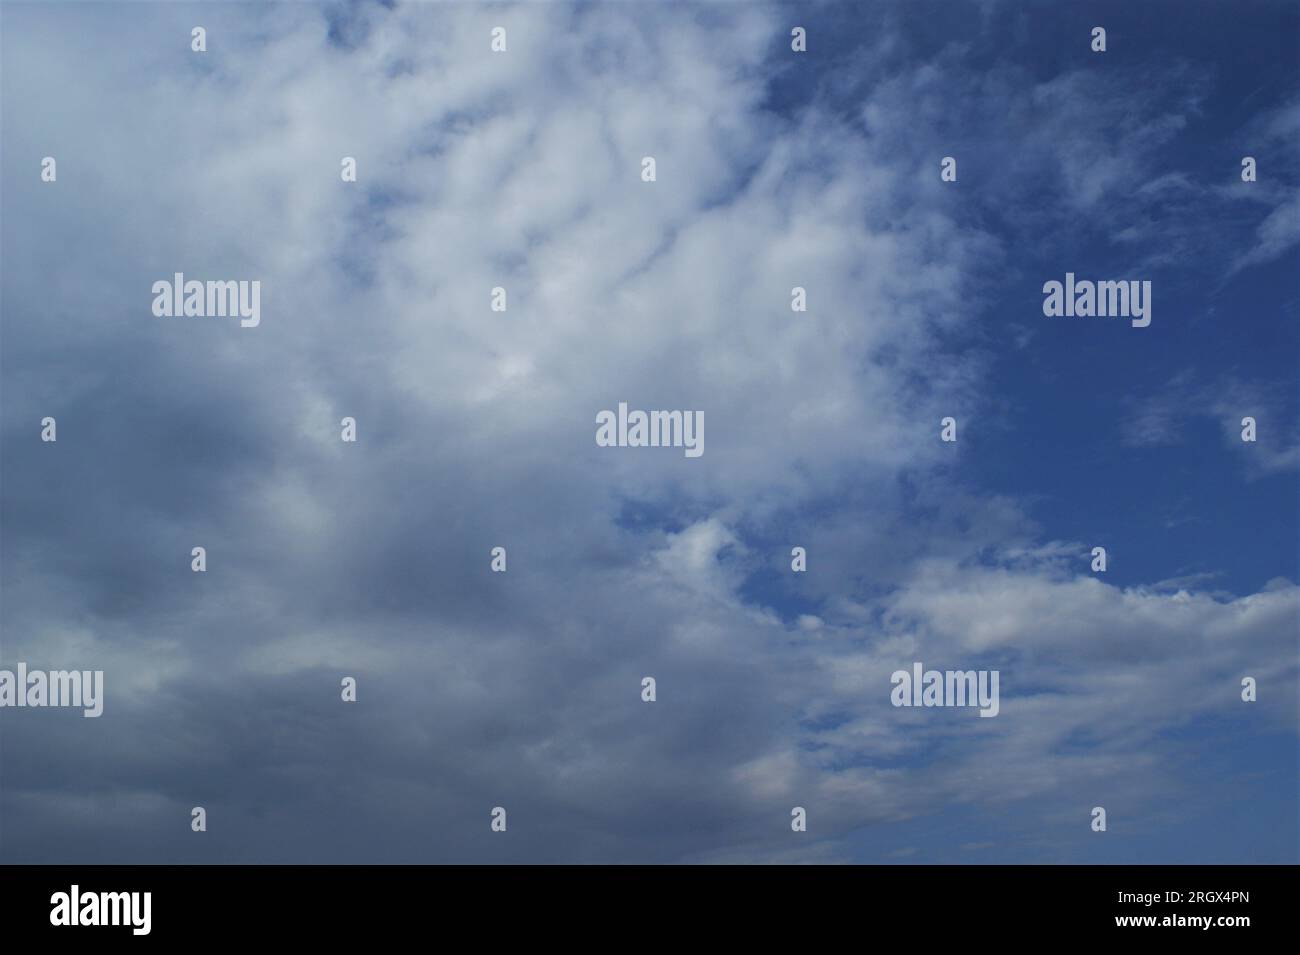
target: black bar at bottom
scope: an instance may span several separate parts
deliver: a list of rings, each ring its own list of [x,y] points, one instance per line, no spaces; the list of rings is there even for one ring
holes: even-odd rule
[[[513,940],[677,945],[713,935],[728,943],[831,940],[870,942],[904,930],[919,945],[949,939],[981,945],[996,940],[1131,936],[1139,940],[1199,938],[1221,944],[1294,929],[1295,867],[1209,866],[642,867],[200,866],[0,866],[0,923],[7,941],[34,935],[86,942],[114,939],[130,944],[272,940],[330,944],[403,938],[421,930],[436,930],[430,941],[455,944]]]

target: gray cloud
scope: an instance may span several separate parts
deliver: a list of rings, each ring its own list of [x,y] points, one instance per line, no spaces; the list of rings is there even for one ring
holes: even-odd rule
[[[979,262],[1002,251],[994,238],[952,216],[907,157],[888,155],[873,133],[815,103],[793,120],[764,109],[766,60],[786,25],[770,8],[685,9],[556,8],[360,7],[343,19],[307,4],[265,10],[130,6],[85,13],[61,7],[5,10],[2,660],[105,669],[110,693],[102,720],[40,710],[5,713],[2,855],[10,861],[832,861],[850,856],[840,837],[965,802],[999,806],[1014,775],[1018,798],[1044,800],[1030,815],[1035,839],[1057,836],[1061,795],[1100,779],[1126,800],[1156,802],[1178,771],[1158,764],[1158,732],[1228,704],[1241,672],[1295,685],[1284,630],[1297,602],[1293,584],[1234,599],[1118,588],[1068,574],[1012,500],[977,500],[930,473],[949,464],[933,435],[942,414],[981,408],[982,359],[947,345],[976,314]],[[944,665],[997,661],[1023,686],[999,720],[922,720],[888,706],[889,672],[915,658]],[[708,451],[700,460],[595,448],[594,414],[619,402],[706,410]],[[263,281],[262,326],[151,316],[149,285],[173,273]],[[784,571],[792,535],[808,533],[819,569],[799,594],[816,612],[790,613],[751,593],[754,577]],[[880,88],[871,115],[905,116],[928,102],[925,71]],[[817,820],[807,844],[790,844],[789,808],[800,804]],[[191,56],[185,39],[199,9],[210,34],[206,58]],[[505,18],[510,55],[487,54],[488,27]],[[211,831],[201,840],[187,830],[191,805],[208,807]],[[988,539],[1016,553],[1004,567],[979,562]],[[1285,693],[1260,702],[1272,725],[1287,726]],[[45,154],[60,158],[56,188],[31,174]],[[487,831],[493,805],[510,809],[508,841]],[[340,676],[359,677],[359,703],[338,702]],[[57,445],[35,440],[44,414],[59,419]],[[209,572],[189,573],[189,547],[208,547]],[[488,550],[508,546],[509,573],[489,572]],[[810,289],[809,313],[789,312],[791,286]],[[360,182],[339,182],[340,157],[358,158]],[[659,703],[639,702],[641,676],[659,679]],[[358,444],[337,440],[342,415],[357,417]],[[640,156],[657,157],[659,182],[639,182]],[[508,313],[487,308],[495,285],[509,289]],[[1073,174],[1100,196],[1104,169]]]

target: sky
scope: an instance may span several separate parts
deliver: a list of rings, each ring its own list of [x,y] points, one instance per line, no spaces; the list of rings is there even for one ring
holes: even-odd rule
[[[22,863],[1300,863],[1300,8],[1284,2],[532,3],[5,3],[0,28],[0,668],[103,670],[103,716],[63,707],[0,709],[0,862]],[[597,446],[596,414],[618,406],[702,412],[706,450]],[[1044,284],[1066,278],[1151,281],[1151,322],[1044,315]],[[893,706],[891,675],[913,666],[1000,673],[1000,710]],[[154,281],[259,280],[261,322],[154,315]]]

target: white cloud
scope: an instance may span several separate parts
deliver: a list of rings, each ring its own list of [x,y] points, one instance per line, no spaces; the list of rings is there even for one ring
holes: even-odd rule
[[[377,819],[376,851],[410,852],[408,826],[506,793],[546,814],[556,841],[517,842],[521,858],[838,858],[832,846],[789,849],[788,808],[807,803],[821,839],[969,800],[999,805],[1013,776],[1020,795],[1058,793],[1098,775],[1128,793],[1124,770],[1159,729],[1230,704],[1238,672],[1291,681],[1282,633],[1297,598],[1292,585],[1233,600],[1115,588],[1068,571],[1072,544],[1031,541],[1015,504],[945,491],[932,524],[901,520],[897,481],[939,462],[938,418],[981,407],[981,359],[941,347],[935,332],[959,330],[975,315],[980,271],[1002,251],[990,236],[957,222],[913,161],[883,145],[880,132],[934,110],[943,75],[921,68],[873,92],[866,131],[815,104],[794,121],[764,110],[764,61],[785,25],[770,9],[736,5],[711,13],[731,28],[723,44],[684,7],[661,7],[644,23],[612,4],[571,14],[546,4],[509,10],[510,53],[486,52],[497,11],[426,5],[356,11],[350,51],[332,46],[320,7],[278,7],[257,21],[214,8],[206,61],[172,49],[191,15],[128,7],[103,20],[93,50],[54,13],[21,15],[28,46],[6,45],[6,77],[44,71],[49,97],[6,99],[6,154],[61,156],[57,203],[27,179],[6,193],[6,221],[40,222],[5,277],[6,326],[15,422],[55,408],[70,465],[55,483],[27,458],[6,471],[6,496],[63,521],[18,529],[31,554],[21,591],[7,579],[7,620],[53,631],[75,616],[148,673],[120,735],[101,742],[100,794],[150,765],[139,751],[166,707],[170,768],[153,782],[168,797],[239,770],[232,811],[252,845],[262,825],[293,833],[302,852],[327,852],[294,810],[348,759],[353,818]],[[889,672],[911,660],[965,667],[1006,654],[1003,713],[997,720],[924,721],[888,706]],[[172,273],[263,280],[263,324],[254,332],[149,316],[149,281]],[[749,576],[774,562],[750,537],[787,536],[789,513],[832,500],[804,595],[827,606],[779,614],[746,589]],[[618,403],[705,411],[706,456],[596,448],[593,415]],[[1062,171],[1080,206],[1093,207],[1135,170],[1089,143]],[[1089,87],[1075,76],[1033,94],[1044,112],[1075,104]],[[337,673],[364,672],[355,723],[336,715]],[[1134,122],[1124,140],[1139,154],[1177,129]],[[185,557],[193,537],[209,544],[209,574],[190,578]],[[966,560],[986,537],[1007,550],[998,568]],[[482,852],[466,828],[441,846],[453,858]],[[267,739],[295,741],[284,772],[261,746]],[[490,575],[488,548],[509,547],[509,573]],[[336,441],[340,416],[358,418],[357,446]],[[1096,737],[1086,756],[1059,752],[1076,732]],[[639,703],[639,679],[658,677],[660,702]],[[359,183],[339,181],[340,157],[358,158]],[[639,181],[640,156],[657,157],[659,182]],[[809,312],[790,312],[793,285],[809,289]],[[489,290],[508,288],[509,312],[489,311]],[[1054,149],[1062,118],[1036,144]],[[637,527],[628,508],[656,516]]]

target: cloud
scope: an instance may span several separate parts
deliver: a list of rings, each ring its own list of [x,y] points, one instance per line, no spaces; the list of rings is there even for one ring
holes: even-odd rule
[[[1183,370],[1157,392],[1129,399],[1130,414],[1124,419],[1121,429],[1123,443],[1136,447],[1151,447],[1181,444],[1188,440],[1188,431],[1197,418],[1213,422],[1227,447],[1240,453],[1247,474],[1252,478],[1300,468],[1300,441],[1289,424],[1285,393],[1270,382],[1244,379],[1234,372],[1221,373],[1212,383],[1199,382],[1190,370]],[[1253,444],[1241,441],[1242,419],[1248,416],[1256,419],[1257,437]]]
[[[1234,183],[1234,195],[1251,198],[1270,206],[1270,211],[1256,227],[1253,244],[1233,260],[1229,273],[1234,274],[1250,266],[1270,263],[1300,243],[1300,181],[1293,158],[1300,147],[1300,96],[1293,95],[1290,100],[1253,118],[1247,125],[1241,138],[1255,149],[1262,147],[1264,153],[1256,160],[1266,166],[1255,183]]]
[[[126,7],[76,14],[61,6],[6,10],[5,78],[3,660],[105,669],[109,696],[99,722],[26,711],[6,722],[3,856],[14,861],[830,861],[885,854],[871,839],[886,825],[961,805],[1033,800],[1033,838],[1058,838],[1060,806],[1086,783],[1157,805],[1184,767],[1162,765],[1160,730],[1234,707],[1238,675],[1293,682],[1284,634],[1295,586],[1234,598],[1110,586],[1072,570],[1073,543],[1044,542],[1015,501],[962,488],[936,427],[944,413],[976,414],[989,399],[988,360],[969,348],[990,265],[1006,258],[1005,244],[917,172],[944,140],[921,135],[944,75],[916,65],[875,89],[861,116],[816,96],[794,116],[769,108],[770,62],[787,29],[778,11],[746,5],[714,9],[526,6],[494,11],[457,6],[205,8],[209,54],[188,53],[189,8]],[[1095,208],[1138,169],[1102,159],[1104,116],[1087,106],[1096,81],[1072,74],[1016,95],[1016,73],[996,73],[986,91],[1020,104],[1019,129],[1061,113],[1011,166],[1025,170],[1049,151],[1080,212]],[[1004,666],[1003,714],[995,721],[894,710],[888,703],[889,672],[915,659],[942,666]],[[635,407],[704,409],[709,431],[704,458],[595,447],[595,413],[625,399]],[[263,281],[260,328],[149,315],[150,282],[173,274]],[[1122,122],[1122,152],[1145,156],[1180,124],[1144,124],[1158,97]],[[810,574],[791,584],[789,546],[810,540]],[[29,156],[58,155],[58,186],[36,182]],[[208,807],[211,838],[196,844],[186,826],[191,805]],[[809,839],[792,845],[788,810],[809,807]],[[1052,137],[1082,115],[1075,158]],[[508,840],[487,830],[493,805],[510,809]],[[58,417],[58,443],[37,443],[33,421]],[[488,29],[503,22],[509,54],[488,52]],[[358,703],[338,702],[342,676],[358,677]],[[357,418],[357,444],[337,440],[341,416]],[[189,572],[193,545],[208,547],[208,573]],[[489,550],[508,548],[508,573],[491,573]],[[808,313],[790,312],[793,286],[809,289]],[[339,180],[341,157],[358,159],[358,183]],[[639,180],[643,155],[657,157],[658,182]],[[657,703],[639,700],[644,675],[658,679]],[[1258,705],[1280,724],[1285,692]],[[508,289],[508,311],[489,310],[493,287]],[[913,156],[888,145],[905,124]]]
[[[1272,210],[1258,227],[1254,246],[1237,259],[1232,268],[1236,271],[1251,265],[1261,264],[1273,261],[1300,241],[1300,193],[1296,193]]]

